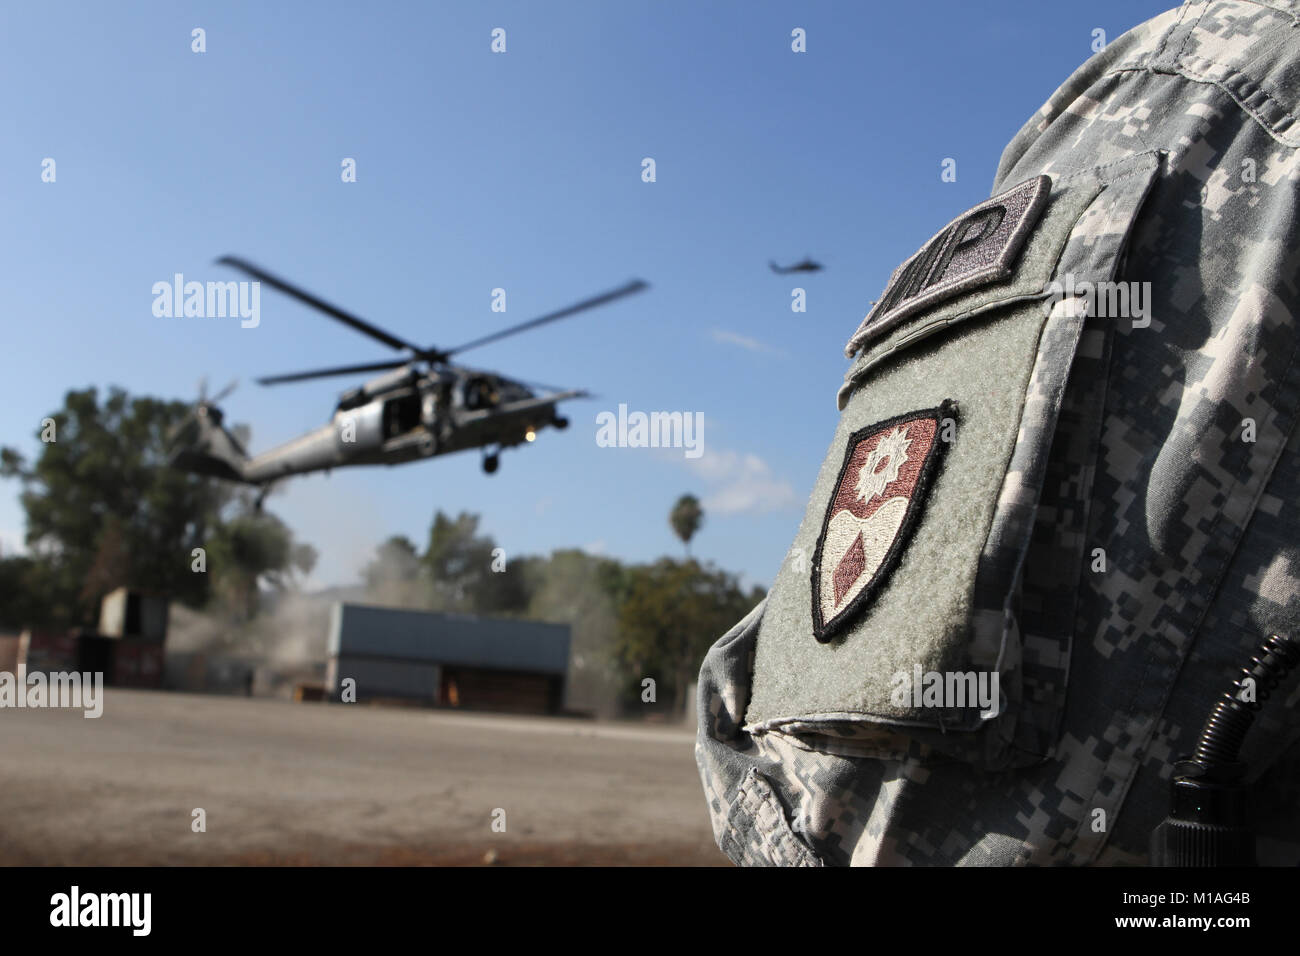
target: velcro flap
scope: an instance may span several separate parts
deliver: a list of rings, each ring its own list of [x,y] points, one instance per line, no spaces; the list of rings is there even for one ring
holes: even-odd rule
[[[1000,215],[987,203],[956,219],[896,272],[888,290],[849,345],[861,352],[839,394],[843,414],[791,549],[774,581],[758,636],[746,729],[752,733],[786,733],[816,750],[899,757],[918,741],[993,767],[1033,760],[1013,751],[1021,713],[1023,647],[1016,615],[1020,575],[1059,409],[1087,312],[1081,298],[1060,295],[1061,279],[1111,281],[1140,206],[1160,164],[1154,151],[1066,176],[1033,178],[989,201],[1009,205]],[[1062,673],[1047,707],[1039,706],[1033,718],[1053,727],[1065,694]],[[997,229],[1024,226],[1018,255],[1007,254],[1014,237]],[[970,738],[996,724],[997,734]],[[975,250],[980,261],[959,258]]]

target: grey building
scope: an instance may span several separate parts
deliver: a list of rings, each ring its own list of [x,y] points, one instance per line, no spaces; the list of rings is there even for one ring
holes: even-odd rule
[[[339,700],[345,678],[355,680],[356,701],[405,700],[440,706],[522,713],[558,713],[563,707],[570,648],[570,630],[567,625],[512,619],[405,610],[341,602],[333,606],[329,635],[326,686],[330,700]]]

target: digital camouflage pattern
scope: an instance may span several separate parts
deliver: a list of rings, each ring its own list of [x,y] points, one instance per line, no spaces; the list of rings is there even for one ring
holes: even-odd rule
[[[1126,213],[1094,201],[1068,237],[1056,276],[1111,263],[1120,281],[1150,284],[1149,325],[1082,313],[1075,298],[1052,304],[1023,406],[1020,428],[969,599],[969,661],[993,660],[999,648],[1021,648],[1019,660],[1003,661],[1014,720],[997,737],[1014,759],[991,762],[988,742],[974,736],[968,752],[938,733],[862,720],[756,724],[746,719],[766,612],[806,583],[807,573],[783,568],[767,600],[713,645],[701,668],[697,757],[718,845],[738,865],[1061,865],[1146,863],[1151,832],[1167,813],[1171,762],[1190,751],[1212,703],[1270,631],[1300,631],[1300,438],[1295,427],[1300,398],[1296,329],[1300,275],[1300,1],[1187,3],[1123,35],[1077,70],[1007,146],[991,194],[1045,174],[1065,197],[1070,184],[1098,176],[1102,195],[1128,193]],[[1263,864],[1300,864],[1300,682],[1293,676],[1260,712],[1242,753],[1255,782],[1259,859]],[[840,394],[845,418],[910,343],[906,322],[880,341],[865,344]],[[837,433],[827,457],[839,467],[847,432],[871,423],[851,420]],[[828,503],[815,492],[807,513],[819,521]]]

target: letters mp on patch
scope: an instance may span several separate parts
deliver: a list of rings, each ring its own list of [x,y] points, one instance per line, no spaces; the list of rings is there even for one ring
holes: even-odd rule
[[[1023,245],[1046,206],[1051,184],[1050,176],[1040,175],[985,201],[953,220],[894,272],[884,292],[845,347],[850,357],[868,341],[888,331],[910,316],[938,302],[1010,276]]]
[[[940,433],[945,419],[955,419],[956,404],[948,400],[936,408],[908,413],[866,427],[850,435],[842,468],[828,504],[812,567],[812,621],[816,640],[826,643],[871,600],[897,563],[920,514],[945,446]]]

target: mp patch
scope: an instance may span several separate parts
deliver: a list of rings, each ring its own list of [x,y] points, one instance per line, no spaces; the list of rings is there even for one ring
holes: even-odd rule
[[[894,272],[883,293],[846,346],[846,354],[851,357],[865,343],[897,326],[905,319],[941,301],[1010,276],[1019,253],[1047,203],[1051,182],[1047,175],[1040,175],[985,201],[953,220]]]
[[[898,562],[916,522],[946,444],[940,433],[945,419],[956,419],[956,403],[947,400],[938,407],[901,415],[859,430],[849,437],[841,470],[825,514],[812,565],[812,619],[815,638],[823,644],[831,640],[856,613],[866,606]]]

